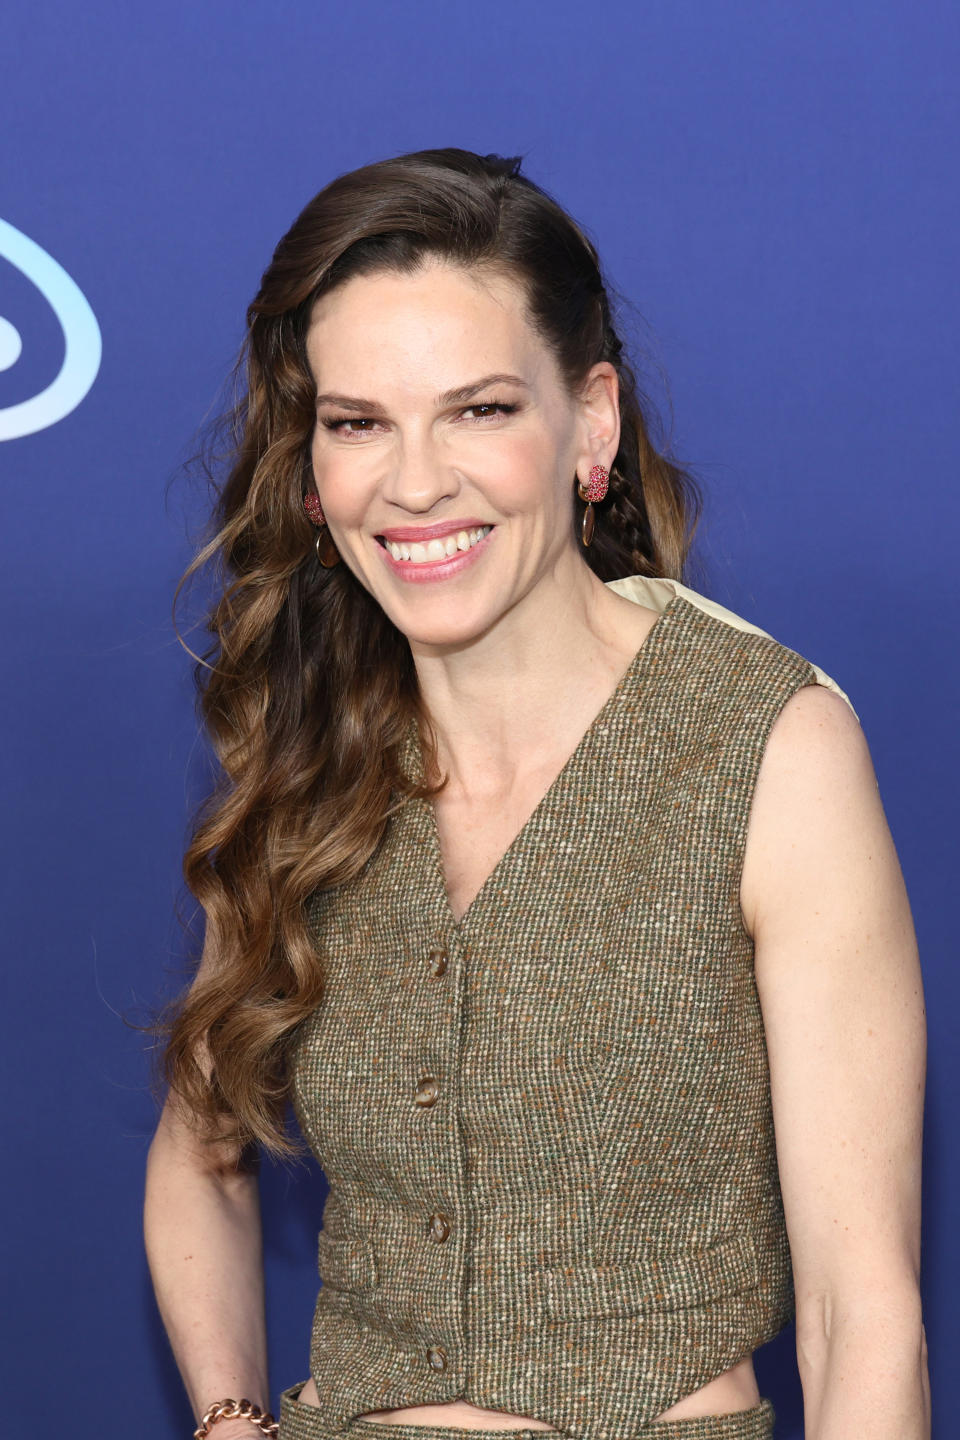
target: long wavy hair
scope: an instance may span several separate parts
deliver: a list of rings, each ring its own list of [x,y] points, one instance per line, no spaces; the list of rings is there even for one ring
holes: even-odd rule
[[[558,203],[520,171],[521,159],[443,147],[388,158],[337,177],[310,201],[280,241],[247,313],[247,332],[234,373],[239,397],[223,418],[230,442],[205,539],[176,589],[203,567],[213,567],[216,598],[204,620],[212,641],[195,666],[198,708],[218,761],[217,783],[194,817],[183,864],[185,882],[206,913],[203,961],[185,992],[167,1006],[157,1024],[162,1077],[203,1137],[288,1157],[301,1149],[286,1129],[289,1047],[298,1026],[319,1003],[324,983],[322,957],[307,928],[305,901],[312,893],[355,878],[377,848],[393,808],[439,787],[415,784],[399,767],[400,746],[413,718],[419,722],[430,772],[437,745],[421,703],[408,642],[344,564],[326,570],[316,562],[314,531],[301,503],[312,478],[310,454],[316,391],[304,344],[315,300],[354,277],[387,271],[409,275],[428,257],[508,276],[522,288],[529,322],[552,352],[572,397],[596,362],[609,361],[619,373],[620,442],[586,562],[603,581],[635,574],[682,579],[703,501],[696,480],[654,447],[650,405],[641,393],[617,332],[596,247]],[[571,479],[571,528],[578,529],[583,511]]]

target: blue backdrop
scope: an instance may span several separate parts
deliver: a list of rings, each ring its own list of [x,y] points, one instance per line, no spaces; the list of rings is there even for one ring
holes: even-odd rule
[[[190,1434],[191,1418],[154,1309],[139,1233],[143,1164],[154,1122],[143,1037],[125,1024],[177,985],[183,958],[181,852],[203,775],[188,660],[174,638],[168,610],[204,497],[177,476],[241,339],[242,314],[276,241],[307,199],[337,173],[391,153],[449,144],[513,154],[578,217],[599,244],[611,277],[647,320],[637,336],[671,382],[674,448],[706,484],[703,552],[715,597],[824,667],[850,693],[866,732],[912,901],[925,974],[930,1026],[923,1287],[935,1389],[954,1341],[959,1238],[948,1196],[957,1194],[957,976],[951,896],[956,885],[958,205],[956,175],[960,18],[948,0],[786,4],[778,0],[609,0],[604,7],[488,1],[482,6],[281,0],[267,4],[12,0],[0,21],[0,120],[5,141],[0,211],[0,452],[5,620],[3,1082],[9,1136],[3,1204],[9,1291],[2,1354],[4,1406],[47,1416],[29,1432],[98,1437],[106,1405],[118,1416],[106,1429],[151,1440]],[[323,1178],[266,1169],[263,1179],[273,1393],[305,1376]],[[791,1330],[759,1353],[760,1387],[775,1400],[779,1440],[803,1434]]]

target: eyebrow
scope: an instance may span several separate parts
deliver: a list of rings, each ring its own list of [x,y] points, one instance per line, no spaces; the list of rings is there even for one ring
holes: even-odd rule
[[[444,406],[455,404],[468,400],[480,391],[497,384],[512,384],[530,390],[530,384],[515,374],[499,372],[488,375],[466,385],[445,392],[436,398],[437,405]],[[340,406],[345,409],[367,413],[383,413],[383,407],[376,401],[354,396],[349,396],[335,392],[323,392],[316,397],[316,405],[327,404]]]

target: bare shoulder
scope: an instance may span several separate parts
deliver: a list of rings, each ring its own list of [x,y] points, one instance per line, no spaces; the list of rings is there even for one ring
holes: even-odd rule
[[[852,766],[873,775],[873,767],[865,735],[858,719],[851,707],[838,692],[818,683],[810,683],[796,690],[782,707],[769,733],[761,770],[766,776],[799,760],[829,767],[832,763],[845,771]]]
[[[834,691],[819,683],[800,687],[782,707],[768,735],[752,799],[741,881],[741,904],[745,922],[751,935],[776,898],[778,878],[788,880],[784,865],[800,864],[818,854],[826,861],[831,850],[838,854],[871,845],[892,849],[871,754],[863,729],[849,704]]]

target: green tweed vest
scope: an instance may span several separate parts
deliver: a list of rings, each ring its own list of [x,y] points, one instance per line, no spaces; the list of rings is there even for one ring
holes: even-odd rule
[[[324,1424],[336,1431],[364,1411],[454,1400],[541,1419],[582,1440],[620,1440],[776,1334],[793,1315],[791,1263],[776,1164],[767,1055],[748,936],[739,909],[739,881],[752,792],[768,733],[783,704],[800,686],[836,683],[800,655],[677,582],[633,578],[614,587],[661,610],[619,685],[458,924],[446,897],[437,832],[429,802],[410,802],[392,817],[382,843],[356,882],[309,898],[308,921],[327,978],[325,997],[297,1034],[291,1059],[296,1117],[330,1184],[319,1241],[320,1288],[310,1354]],[[403,762],[416,774],[422,755],[413,730]]]

